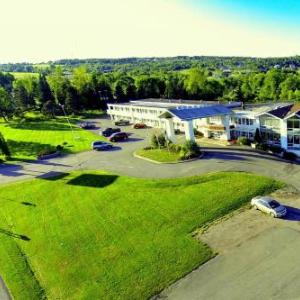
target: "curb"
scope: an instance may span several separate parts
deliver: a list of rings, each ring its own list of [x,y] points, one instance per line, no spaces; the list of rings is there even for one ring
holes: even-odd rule
[[[179,161],[173,162],[160,162],[144,157],[139,155],[134,152],[133,155],[135,157],[152,163],[157,164],[177,164],[181,163],[192,162],[202,158],[204,156],[204,152],[201,153],[198,157],[186,160]]]

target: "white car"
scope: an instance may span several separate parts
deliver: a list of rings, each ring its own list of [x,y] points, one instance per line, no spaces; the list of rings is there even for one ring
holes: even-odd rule
[[[287,209],[278,202],[275,200],[269,197],[265,196],[260,196],[253,198],[251,201],[251,206],[256,209],[266,213],[275,218],[276,217],[280,218],[281,217],[285,216],[287,212]]]

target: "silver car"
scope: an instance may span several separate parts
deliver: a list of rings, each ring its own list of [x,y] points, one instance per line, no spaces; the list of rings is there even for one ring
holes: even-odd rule
[[[275,217],[279,218],[285,216],[287,213],[287,209],[278,202],[275,200],[269,197],[265,196],[260,196],[253,198],[251,201],[251,206],[256,209],[266,213],[275,218]]]

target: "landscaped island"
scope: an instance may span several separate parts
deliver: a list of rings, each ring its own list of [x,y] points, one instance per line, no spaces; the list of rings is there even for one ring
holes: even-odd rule
[[[30,300],[45,298],[52,299],[147,299],[213,256],[212,250],[192,237],[192,232],[197,228],[239,207],[256,195],[268,193],[282,186],[279,182],[265,177],[242,173],[218,173],[186,178],[155,180],[138,179],[110,174],[98,171],[67,173],[55,178],[32,180],[0,187],[1,210],[0,215],[0,273],[15,299]]]

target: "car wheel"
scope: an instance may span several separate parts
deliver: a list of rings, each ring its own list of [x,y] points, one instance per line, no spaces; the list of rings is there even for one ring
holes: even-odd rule
[[[270,214],[271,217],[276,218],[276,216],[272,211]]]
[[[258,207],[255,205],[253,205],[253,209],[258,210]]]

